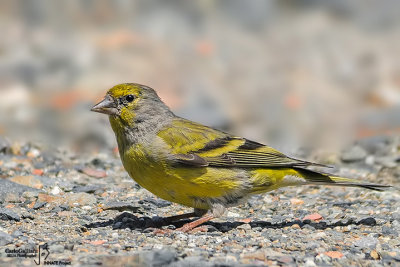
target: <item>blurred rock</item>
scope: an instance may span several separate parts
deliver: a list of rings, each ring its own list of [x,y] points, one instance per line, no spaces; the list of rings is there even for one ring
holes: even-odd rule
[[[97,201],[96,197],[93,196],[93,195],[82,192],[78,193],[70,193],[65,195],[66,199],[66,204],[67,202],[69,206],[84,206],[88,205],[90,206],[94,205]]]
[[[136,212],[142,207],[140,206],[135,206],[130,203],[124,202],[114,201],[110,201],[112,202],[108,202],[103,206],[103,210],[111,210],[126,211]]]
[[[38,189],[42,189],[43,188],[43,184],[37,179],[33,176],[16,176],[9,179],[13,182],[23,185],[31,187]]]
[[[2,231],[0,231],[0,246],[4,246],[12,243],[14,238],[10,235]]]
[[[360,146],[366,151],[370,154],[377,155],[382,155],[380,156],[388,155],[392,148],[393,141],[392,137],[388,136],[374,136],[372,137],[366,138],[358,140],[357,143]]]
[[[16,213],[11,210],[4,208],[0,208],[0,219],[3,220],[9,220],[20,221],[20,216]]]
[[[23,196],[21,195],[25,192],[33,191],[31,192],[40,192],[40,190],[30,187],[16,183],[10,181],[6,179],[0,179],[0,202],[4,202],[7,195],[12,194],[13,194],[17,196]]]
[[[364,237],[356,241],[352,244],[357,247],[364,248],[375,249],[378,242],[377,238],[369,237]]]
[[[163,266],[167,265],[176,260],[176,252],[171,250],[165,249],[161,250],[156,250],[149,252],[144,253],[141,257],[143,261],[144,262],[153,266]]]
[[[0,153],[4,153],[7,154],[11,152],[11,145],[9,141],[5,138],[1,136],[0,137]]]
[[[104,191],[105,187],[104,185],[90,185],[86,186],[76,186],[72,188],[72,192],[76,192],[74,193],[80,192],[89,193],[93,193],[100,190],[103,191]]]
[[[344,162],[349,163],[364,160],[367,155],[367,153],[362,147],[358,146],[353,146],[349,148],[342,152],[341,156],[341,160]]]

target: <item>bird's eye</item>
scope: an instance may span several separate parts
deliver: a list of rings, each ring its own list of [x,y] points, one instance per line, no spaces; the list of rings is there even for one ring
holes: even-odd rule
[[[135,98],[135,96],[133,95],[127,95],[125,99],[126,99],[127,102],[132,102]]]

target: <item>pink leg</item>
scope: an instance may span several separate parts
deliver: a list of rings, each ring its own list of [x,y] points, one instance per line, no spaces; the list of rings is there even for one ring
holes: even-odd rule
[[[176,231],[187,232],[200,225],[215,218],[212,214],[207,214],[202,217],[192,222],[188,223],[187,223],[181,227],[175,230]]]

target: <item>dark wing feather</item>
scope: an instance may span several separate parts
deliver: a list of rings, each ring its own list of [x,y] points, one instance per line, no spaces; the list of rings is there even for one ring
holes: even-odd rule
[[[291,158],[279,153],[268,152],[269,147],[264,146],[264,151],[259,151],[245,150],[237,149],[222,155],[218,157],[205,158],[209,164],[209,166],[222,167],[254,168],[258,168],[262,167],[266,168],[277,167],[306,167],[311,165],[318,166],[327,167],[327,166],[306,161]]]
[[[176,154],[175,156],[174,154],[175,161],[182,164],[189,165],[197,167],[205,167],[209,165],[209,164],[206,159],[205,159],[201,157],[196,154]]]

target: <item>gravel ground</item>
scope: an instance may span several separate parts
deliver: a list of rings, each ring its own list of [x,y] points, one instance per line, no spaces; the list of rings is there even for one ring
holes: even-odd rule
[[[307,186],[296,188],[286,188],[267,194],[253,197],[244,205],[229,209],[225,216],[207,223],[207,232],[174,233],[165,235],[155,235],[151,229],[155,227],[175,228],[181,226],[184,222],[166,225],[162,218],[191,210],[159,199],[138,185],[128,177],[115,153],[86,156],[75,155],[61,150],[43,151],[38,144],[11,144],[4,137],[0,139],[0,265],[16,265],[27,266],[35,264],[31,258],[17,258],[14,250],[35,249],[42,245],[42,264],[45,257],[54,264],[122,266],[152,265],[157,266],[241,266],[259,265],[280,266],[400,266],[400,195],[398,189],[400,182],[399,151],[399,138],[380,136],[359,141],[340,155],[329,155],[316,160],[325,163],[333,163],[337,167],[328,171],[381,183],[390,184],[396,187],[383,193],[352,188]]]

